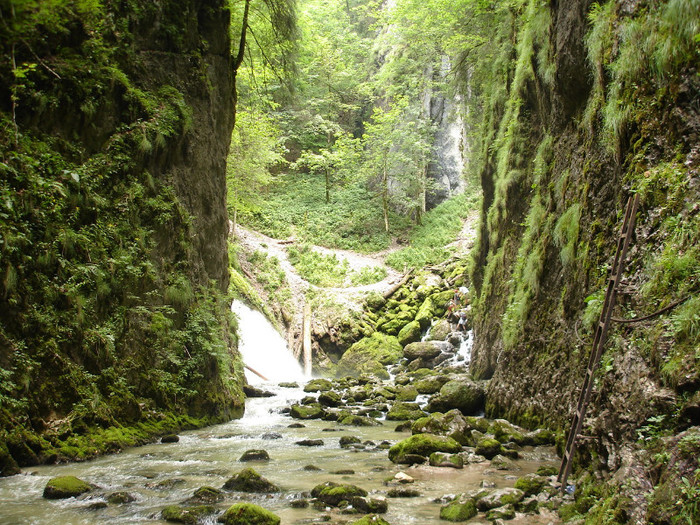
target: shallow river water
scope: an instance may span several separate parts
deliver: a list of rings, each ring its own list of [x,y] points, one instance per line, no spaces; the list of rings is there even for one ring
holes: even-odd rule
[[[282,489],[280,493],[269,495],[226,493],[226,498],[219,506],[222,510],[241,500],[258,504],[281,516],[282,525],[323,522],[343,523],[355,521],[356,516],[339,515],[338,511],[292,508],[289,501],[304,496],[317,484],[329,481],[355,484],[370,492],[371,497],[385,496],[390,488],[385,482],[401,470],[416,480],[410,487],[420,492],[421,497],[389,499],[389,511],[384,517],[391,525],[429,525],[443,523],[439,519],[440,504],[432,501],[443,496],[478,489],[483,481],[494,483],[497,487],[513,486],[517,477],[533,472],[541,465],[558,465],[554,448],[523,449],[514,471],[493,470],[489,462],[467,465],[461,470],[425,466],[411,467],[396,465],[389,461],[387,450],[376,446],[385,441],[394,443],[409,436],[409,432],[395,432],[396,422],[384,422],[378,427],[344,427],[335,422],[305,421],[303,428],[288,428],[296,421],[281,411],[306,395],[301,388],[283,388],[274,383],[260,383],[258,378],[248,376],[256,386],[275,393],[275,397],[247,399],[245,417],[221,425],[181,433],[179,443],[146,445],[83,463],[34,467],[19,475],[0,479],[0,525],[123,524],[165,524],[160,518],[160,511],[166,506],[183,502],[202,486],[221,488],[225,481],[248,465]],[[303,375],[285,348],[282,337],[260,343],[260,333],[274,332],[261,315],[235,303],[234,309],[241,319],[243,356],[248,364],[257,356],[255,364],[275,381],[294,379],[303,387]],[[48,501],[41,496],[50,477],[72,475],[100,487],[83,497]],[[245,463],[238,460],[249,449],[266,449],[270,455],[270,461]],[[516,517],[512,524],[546,524],[559,522],[554,515]],[[354,436],[371,443],[363,450],[342,449],[338,440],[343,436]],[[107,495],[118,491],[126,491],[136,498],[132,503],[106,505]],[[322,439],[324,444],[317,447],[300,446],[295,443],[304,439]],[[215,524],[217,518],[211,517],[204,523]],[[311,464],[319,470],[304,469]]]

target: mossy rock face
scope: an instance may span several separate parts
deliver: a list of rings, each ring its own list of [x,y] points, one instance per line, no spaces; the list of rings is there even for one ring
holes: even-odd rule
[[[545,478],[536,474],[529,474],[518,479],[515,484],[515,488],[523,491],[525,496],[530,496],[541,492],[547,481]]]
[[[505,488],[496,490],[481,498],[477,502],[477,508],[481,511],[486,511],[504,506],[510,504],[515,505],[523,499],[524,495],[523,491],[513,488]]]
[[[434,394],[440,391],[440,390],[450,379],[445,376],[440,375],[438,376],[430,376],[422,378],[416,381],[414,385],[420,394]]]
[[[498,419],[493,421],[489,428],[489,433],[493,434],[496,439],[502,443],[513,442],[517,443],[519,446],[525,444],[525,436],[521,429],[518,428],[507,421],[502,419]]]
[[[486,457],[487,459],[491,459],[500,453],[502,449],[502,445],[498,440],[491,438],[487,437],[483,437],[477,441],[475,449],[476,454]]]
[[[487,433],[490,425],[488,420],[481,417],[470,416],[466,416],[465,419],[468,425],[471,430],[476,430],[482,433]]]
[[[419,405],[415,403],[410,403],[396,402],[386,414],[386,419],[390,421],[402,421],[419,419],[423,417],[427,414],[420,409]]]
[[[171,505],[164,508],[161,512],[161,518],[166,521],[176,523],[181,523],[189,525],[195,525],[201,521],[206,516],[216,514],[216,508],[208,505],[192,506]]]
[[[447,467],[459,469],[462,469],[464,465],[464,461],[461,455],[457,454],[446,454],[439,452],[435,452],[429,456],[429,465],[437,467]]]
[[[408,344],[420,341],[422,333],[420,324],[416,321],[411,321],[402,328],[399,332],[397,338],[400,344],[405,347]]]
[[[209,504],[218,502],[224,500],[224,494],[219,490],[213,487],[209,486],[203,486],[195,491],[191,500],[203,503],[209,503]]]
[[[254,493],[271,493],[281,491],[278,487],[263,477],[251,468],[247,468],[226,481],[223,487],[226,490]]]
[[[444,318],[436,323],[431,327],[429,335],[427,339],[429,341],[443,341],[447,340],[448,336],[452,332],[452,328],[449,321]]]
[[[43,497],[49,499],[63,499],[72,497],[76,497],[92,490],[93,488],[91,485],[76,477],[72,476],[59,476],[49,480],[43,491]]]
[[[249,503],[238,503],[228,508],[218,521],[226,525],[279,525],[281,520],[278,516],[267,510],[257,505]]]
[[[350,525],[391,525],[381,517],[377,515],[367,515],[356,521],[352,521]]]
[[[415,401],[419,394],[418,390],[414,386],[410,385],[399,387],[396,396],[396,400],[399,401],[408,402]]]
[[[127,492],[123,491],[118,491],[108,495],[107,498],[108,503],[117,505],[130,503],[135,501],[137,499],[133,495]]]
[[[402,355],[402,348],[396,337],[375,332],[372,336],[364,338],[352,345],[343,355],[338,363],[335,377],[343,377],[347,376],[358,377],[366,374],[373,375],[382,379],[388,379],[389,376],[385,368],[386,365],[398,362]]]
[[[483,410],[485,402],[485,391],[482,385],[465,378],[465,379],[452,380],[444,384],[437,395],[432,397],[426,409],[428,412],[446,412],[452,409],[457,409],[466,415],[472,415]]]
[[[454,501],[442,507],[440,511],[440,519],[452,522],[462,522],[467,521],[476,516],[478,512],[475,504],[473,500],[469,499],[464,502]]]
[[[292,418],[304,420],[317,419],[322,419],[326,414],[323,408],[317,403],[309,405],[293,405],[290,411],[290,415]]]
[[[324,392],[332,390],[333,384],[329,380],[321,378],[316,379],[312,379],[305,385],[304,390],[306,392]]]
[[[418,419],[412,424],[411,429],[412,434],[426,434],[424,433],[440,435],[446,435],[447,427],[443,420],[442,414],[438,413],[433,413],[429,415]]]
[[[436,452],[459,453],[462,449],[460,444],[451,438],[432,434],[416,434],[396,444],[389,449],[389,459],[395,463],[401,463],[405,460],[404,456],[413,455],[421,456],[425,458]]]
[[[318,398],[318,403],[325,407],[338,407],[344,404],[341,397],[337,392],[331,391],[327,391],[320,394]]]
[[[311,492],[312,497],[316,498],[326,504],[332,506],[337,506],[343,501],[350,501],[355,497],[365,497],[368,495],[367,491],[355,485],[347,484],[340,484],[333,482],[325,482],[314,487]]]
[[[415,342],[407,345],[403,350],[403,356],[409,360],[409,362],[419,359],[423,362],[428,362],[442,353],[439,343],[433,342]]]
[[[430,325],[433,319],[441,318],[445,313],[450,300],[453,296],[453,292],[451,289],[428,296],[418,310],[415,317],[415,321],[419,322],[422,328],[423,329],[427,329]]]
[[[11,476],[20,473],[21,471],[16,461],[10,454],[5,444],[5,443],[0,442],[0,477]]]

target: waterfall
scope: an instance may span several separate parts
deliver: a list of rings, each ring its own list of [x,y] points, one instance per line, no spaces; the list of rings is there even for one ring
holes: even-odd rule
[[[301,367],[287,347],[285,340],[275,329],[262,313],[252,309],[240,301],[236,300],[231,304],[231,309],[239,319],[238,325],[239,347],[244,364],[260,373],[271,382],[305,380]],[[262,379],[246,369],[245,373],[249,384],[262,383]]]

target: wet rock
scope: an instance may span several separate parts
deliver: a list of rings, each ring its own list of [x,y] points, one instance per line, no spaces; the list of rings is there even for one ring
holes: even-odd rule
[[[0,476],[4,477],[7,476],[11,476],[20,473],[21,471],[16,461],[10,453],[5,443],[0,441]]]
[[[174,434],[169,434],[161,437],[161,443],[167,444],[170,443],[175,443],[179,442],[179,436]]]
[[[433,319],[442,317],[446,311],[447,307],[453,294],[453,290],[446,290],[446,291],[435,293],[426,298],[419,308],[414,319],[421,325],[422,329],[427,329],[430,325]]]
[[[410,402],[415,400],[419,394],[418,390],[414,386],[410,385],[406,385],[397,389],[396,399],[397,401]]]
[[[497,470],[516,470],[516,466],[511,460],[500,454],[498,454],[492,458],[491,463],[491,467]]]
[[[478,455],[482,455],[488,459],[492,459],[501,452],[502,448],[501,444],[498,440],[491,438],[487,437],[483,437],[477,441],[475,451]]]
[[[318,398],[318,402],[325,407],[338,407],[344,404],[339,394],[333,391],[327,391],[320,394]]]
[[[408,421],[401,423],[396,426],[395,429],[396,432],[404,432],[411,431],[412,425],[413,425],[413,421]]]
[[[331,506],[338,506],[343,501],[349,501],[355,497],[364,497],[368,495],[367,491],[355,485],[347,484],[340,484],[329,481],[318,485],[313,488],[311,492],[312,497],[316,498],[320,501]]]
[[[421,493],[418,490],[405,488],[393,488],[388,491],[387,496],[390,498],[409,498],[420,497]]]
[[[399,332],[397,336],[400,345],[404,347],[408,344],[420,341],[421,337],[421,327],[419,322],[412,321],[403,326],[403,327]]]
[[[547,482],[546,478],[543,477],[536,474],[529,474],[518,479],[515,484],[515,488],[522,490],[525,496],[530,496],[541,492]]]
[[[428,337],[428,341],[443,341],[447,340],[449,335],[452,331],[451,325],[448,320],[442,319],[437,322],[431,327],[430,332]],[[458,344],[454,346],[458,346],[459,342]]]
[[[416,434],[421,433],[429,433],[451,437],[462,445],[467,445],[471,443],[471,433],[469,424],[459,410],[451,410],[445,414],[435,413],[415,421],[411,428],[412,433]]]
[[[436,342],[415,342],[407,345],[403,350],[403,356],[410,362],[419,359],[425,362],[427,362],[438,356],[442,353],[441,348]]]
[[[185,480],[181,478],[170,478],[157,482],[145,484],[147,488],[151,488],[159,490],[168,490],[172,488],[177,485],[185,483]]]
[[[293,423],[289,425],[288,424],[287,428],[305,428],[305,425],[301,423]]]
[[[119,491],[112,493],[107,496],[107,503],[118,505],[119,504],[125,504],[130,503],[135,501],[137,499],[133,495],[127,492],[123,491]]]
[[[219,502],[224,499],[224,494],[219,490],[213,487],[209,486],[202,486],[196,490],[192,496],[189,501],[192,502],[197,502],[207,504],[211,504]]]
[[[463,468],[464,462],[462,457],[458,454],[446,454],[439,452],[435,452],[430,455],[429,460],[429,465],[437,467],[446,467],[459,469]]]
[[[461,451],[461,446],[452,438],[430,434],[416,434],[396,444],[389,449],[389,459],[395,463],[403,463],[408,460],[414,463],[412,456],[421,456],[425,459],[434,452],[439,452],[456,453]]]
[[[298,388],[299,386],[300,385],[296,382],[281,382],[277,385],[283,388]]]
[[[542,465],[537,469],[536,473],[537,475],[546,477],[550,476],[554,476],[558,474],[559,470],[557,467],[552,466],[548,466]]]
[[[295,444],[299,446],[311,447],[322,446],[324,445],[324,441],[321,439],[303,439],[305,440],[296,441]]]
[[[320,378],[311,380],[304,386],[304,392],[324,392],[332,390],[333,388],[332,382],[326,379]]]
[[[93,490],[93,486],[78,478],[73,476],[59,476],[49,480],[43,491],[43,497],[47,499],[64,499],[79,496]]]
[[[507,504],[507,505],[490,510],[486,514],[486,519],[490,521],[503,520],[510,520],[515,518],[515,510],[513,504]]]
[[[538,429],[534,431],[529,432],[524,435],[524,445],[538,446],[553,445],[555,444],[555,434],[551,430],[545,429]]]
[[[305,420],[316,419],[322,419],[326,414],[320,404],[315,404],[311,405],[293,405],[291,408],[290,414],[292,418]]]
[[[457,409],[466,415],[472,415],[484,410],[485,392],[482,385],[465,378],[464,379],[452,380],[444,384],[437,395],[432,397],[426,409],[429,412],[446,412],[452,409]]]
[[[87,510],[92,511],[100,510],[104,509],[108,507],[107,503],[103,501],[98,501],[86,506]]]
[[[362,513],[369,514],[382,514],[387,512],[388,508],[388,503],[385,498],[353,497],[350,501],[354,509]]]
[[[278,487],[263,477],[251,468],[247,468],[230,478],[223,486],[224,490],[253,493],[272,493],[281,491]]]
[[[270,391],[266,391],[250,385],[244,385],[243,388],[244,394],[249,398],[262,398],[273,397],[276,395]]]
[[[450,379],[446,376],[438,375],[440,376],[431,376],[422,378],[416,381],[414,385],[420,394],[434,394],[440,391],[440,390]]]
[[[352,436],[342,436],[339,440],[340,447],[343,448],[350,448],[352,445],[361,443],[361,441],[358,437]]]
[[[403,472],[400,472],[396,473],[393,479],[397,482],[401,484],[407,484],[414,483],[415,480],[409,475]]]
[[[390,525],[389,523],[379,516],[375,515],[367,515],[362,518],[356,521],[351,522],[350,525]]]
[[[269,461],[270,457],[267,451],[262,449],[252,449],[244,452],[242,456],[239,459],[240,462],[257,461]]]
[[[306,499],[301,498],[299,499],[295,499],[290,501],[290,507],[298,509],[302,509],[310,507],[309,506],[309,501]]]
[[[216,507],[204,505],[200,506],[193,506],[171,505],[164,508],[161,512],[161,518],[166,521],[176,523],[181,523],[191,525],[195,525],[198,523],[205,517],[216,513]]]
[[[535,513],[539,506],[539,502],[538,498],[534,496],[530,496],[523,499],[518,505],[518,511],[524,513]]]
[[[440,519],[452,522],[460,522],[467,521],[477,515],[477,507],[472,499],[461,500],[457,499],[440,508]]]
[[[301,470],[308,471],[322,471],[322,469],[314,465],[307,465]]]
[[[386,414],[386,420],[391,421],[401,421],[418,419],[423,417],[427,414],[419,408],[421,407],[416,403],[396,402]]]
[[[305,396],[300,400],[300,404],[303,405],[308,405],[319,404],[317,398],[314,396]]]
[[[521,445],[525,443],[525,439],[524,432],[519,428],[505,420],[501,419],[497,419],[492,422],[489,428],[489,433],[493,434],[494,436],[499,442],[504,443],[513,442]]]
[[[355,426],[378,426],[381,424],[373,418],[356,415],[348,415],[337,421],[342,425]]]
[[[278,516],[267,510],[257,505],[249,503],[237,503],[225,511],[218,521],[226,525],[279,525],[281,520]]]
[[[513,488],[505,488],[496,490],[481,498],[477,502],[477,508],[481,511],[486,511],[510,504],[514,505],[518,503],[523,499],[524,495],[523,491]]]
[[[480,487],[483,488],[495,488],[496,486],[495,482],[486,480],[482,480],[480,483]]]
[[[275,440],[282,439],[283,435],[279,433],[275,432],[268,432],[263,434],[261,437],[264,440]]]
[[[351,469],[341,469],[339,470],[338,470],[331,472],[331,474],[338,475],[354,475],[355,473],[355,471]]]

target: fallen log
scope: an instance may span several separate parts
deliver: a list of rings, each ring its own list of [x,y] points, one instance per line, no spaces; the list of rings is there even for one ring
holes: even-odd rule
[[[265,381],[269,381],[267,378],[257,371],[249,366],[244,364],[244,367],[253,373],[258,376]]]
[[[394,285],[383,294],[383,298],[386,300],[390,298],[396,291],[408,281],[414,270],[415,269],[411,268],[398,283]]]

